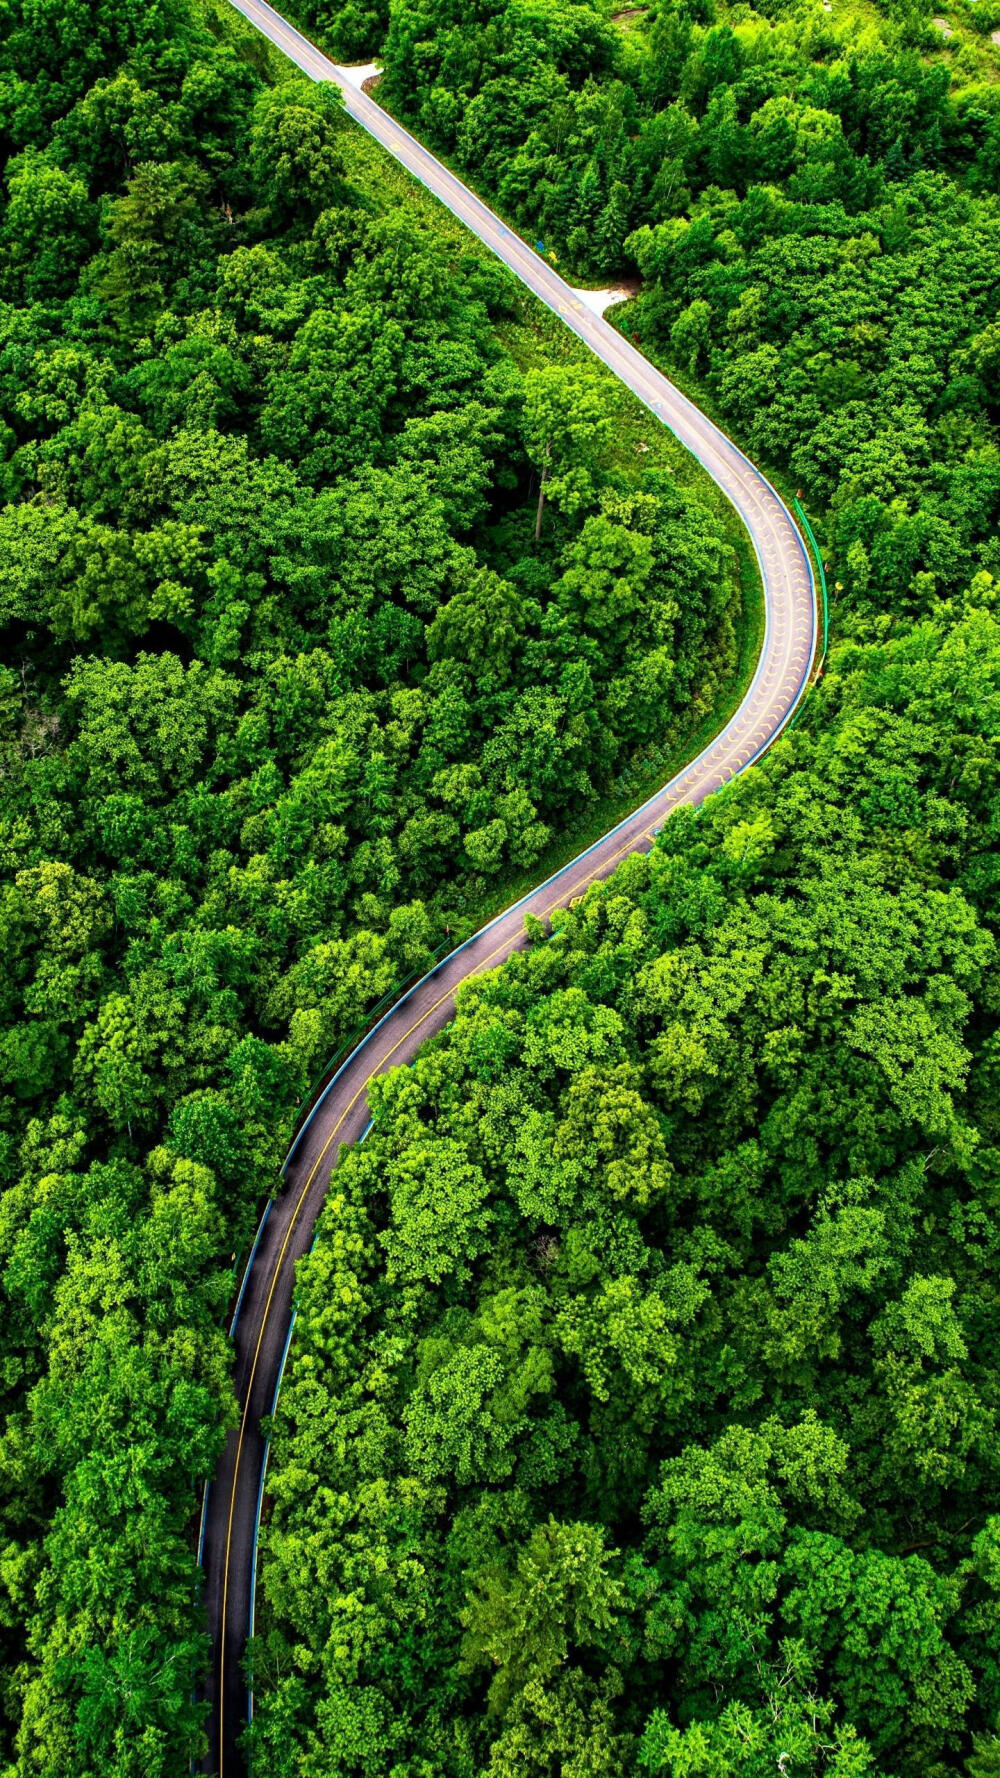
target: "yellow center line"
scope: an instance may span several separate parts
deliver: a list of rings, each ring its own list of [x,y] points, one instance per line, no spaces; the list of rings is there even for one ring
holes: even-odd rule
[[[376,1072],[383,1072],[395,1054],[468,981],[515,948],[517,934],[507,936],[481,961],[413,1021],[359,1086],[333,1128],[303,1184],[279,1250],[259,1328],[242,1415],[234,1462],[224,1561],[218,1698],[220,1774],[224,1763],[225,1647],[229,1568],[238,1479],[254,1383],[271,1308],[292,1236],[309,1192],[331,1148]],[[799,541],[798,531],[772,494],[753,474],[736,468],[714,442],[697,436],[697,452],[677,430],[678,435],[745,518],[744,504],[754,510],[765,571],[773,574],[780,561],[782,533]],[[537,294],[536,279],[564,316],[572,310],[589,320],[588,312],[574,297],[568,306],[560,279],[486,206],[479,207],[463,189],[460,200],[475,234],[486,227],[506,249],[508,266]],[[766,741],[770,732],[765,725],[756,729],[746,752],[736,753],[741,715],[746,728],[754,720],[752,707],[737,712],[701,760],[702,771],[696,780],[685,785],[686,767],[674,782],[676,793],[661,810],[663,820],[683,801],[690,801],[714,782],[728,782],[750,756],[754,742]],[[658,419],[656,408],[678,398],[675,389],[642,361],[636,366],[624,340],[616,335],[603,361]],[[426,170],[414,145],[380,106],[344,84],[333,64],[317,52],[317,64],[328,69],[354,102],[347,108],[365,128],[365,113],[375,116],[397,148],[389,148],[422,180]],[[768,680],[783,679],[805,649],[793,612],[786,637],[785,611],[771,621],[775,643],[784,643],[780,659],[772,651],[758,685],[758,700]],[[649,828],[635,834],[584,878],[577,891],[584,891],[645,840],[654,840],[657,829]],[[808,579],[797,562],[794,573],[782,576],[785,595],[808,590]],[[564,903],[573,885],[566,885],[540,912],[543,919]],[[671,410],[677,427],[690,428],[683,405]],[[592,350],[596,327],[576,330]],[[448,180],[437,180],[437,196],[450,189]]]
[[[282,1272],[289,1243],[305,1200],[318,1172],[344,1124],[363,1095],[373,1075],[367,1075],[337,1121],[312,1167],[299,1195],[280,1249],[262,1316],[245,1398],[234,1465],[229,1508],[224,1568],[220,1644],[219,1723],[220,1776],[225,1756],[224,1729],[225,1694],[223,1681],[225,1668],[225,1631],[228,1597],[229,1560],[236,1504],[237,1483],[255,1376],[274,1294]],[[515,938],[505,938],[459,983],[447,990],[405,1030],[381,1060],[380,1073],[395,1053],[443,1005],[457,993],[458,987],[485,970],[501,953],[513,951]],[[633,851],[643,839],[653,840],[656,830],[649,829],[629,839],[597,868],[602,872],[608,870],[625,854]],[[704,771],[697,782],[686,789],[686,801],[707,786],[714,773]],[[566,890],[561,890],[537,917],[545,918],[565,902]],[[585,891],[599,878],[595,870],[585,877],[579,888]]]

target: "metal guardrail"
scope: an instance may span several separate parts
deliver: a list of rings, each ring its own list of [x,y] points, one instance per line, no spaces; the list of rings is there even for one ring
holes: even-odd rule
[[[821,667],[827,654],[829,623],[829,602],[825,568],[819,544],[807,514],[802,504],[798,492],[793,498],[793,503],[797,516],[812,549],[818,570],[821,591],[823,628],[822,633],[822,648],[819,661]]]

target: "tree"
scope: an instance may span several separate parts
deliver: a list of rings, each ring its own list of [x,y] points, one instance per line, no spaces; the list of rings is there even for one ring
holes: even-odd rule
[[[553,496],[566,513],[570,515],[589,499],[596,457],[610,434],[611,422],[599,374],[583,366],[570,369],[548,367],[528,372],[525,381],[525,403],[523,425],[525,448],[539,472],[539,489],[535,525],[535,542],[540,538],[545,499]]]
[[[462,1669],[472,1673],[482,1664],[492,1664],[497,1670],[489,1687],[489,1707],[492,1713],[505,1717],[512,1702],[529,1681],[544,1685],[567,1659],[571,1649],[585,1649],[601,1641],[611,1631],[623,1599],[620,1583],[608,1568],[618,1552],[606,1550],[600,1528],[579,1523],[559,1523],[552,1517],[536,1528],[517,1554],[513,1569],[494,1564],[470,1577],[470,1592],[461,1619],[465,1629],[461,1658]]]
[[[293,217],[302,212],[317,214],[335,197],[343,171],[343,159],[337,140],[341,119],[341,102],[334,85],[297,78],[261,92],[254,108],[250,140],[250,165],[256,189],[262,199],[283,216]]]
[[[776,1771],[824,1774],[824,1778],[878,1778],[870,1750],[851,1724],[837,1723],[834,1702],[816,1695],[809,1654],[804,1644],[788,1639],[782,1643],[777,1662],[758,1662],[760,1693],[753,1703],[729,1702],[709,1721],[696,1721],[681,1731],[672,1725],[667,1711],[655,1711],[645,1729],[639,1748],[639,1766],[653,1773],[669,1773],[674,1778],[737,1778]]]
[[[0,239],[4,244],[6,265],[5,282],[9,296],[21,292],[27,301],[62,295],[72,287],[81,265],[93,249],[96,233],[96,213],[84,181],[31,149],[9,163],[7,175],[9,198]]]
[[[613,1778],[627,1767],[633,1751],[632,1737],[616,1730],[613,1705],[621,1689],[621,1680],[612,1674],[599,1686],[577,1669],[571,1669],[546,1686],[540,1679],[530,1679],[512,1704],[502,1730],[492,1744],[485,1772],[488,1778],[551,1778],[555,1774],[587,1773],[589,1778]]]
[[[965,1769],[968,1778],[993,1778],[1000,1769],[1000,1737],[993,1735],[984,1735],[975,1737],[972,1755],[966,1760]]]
[[[430,660],[447,659],[465,662],[481,683],[503,685],[510,680],[513,660],[524,630],[525,616],[523,605],[514,588],[492,570],[480,569],[471,574],[468,580],[438,612],[427,631],[427,647]]]

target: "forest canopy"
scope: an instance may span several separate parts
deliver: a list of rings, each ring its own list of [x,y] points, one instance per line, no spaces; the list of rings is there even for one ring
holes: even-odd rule
[[[1000,48],[989,39],[1000,12],[978,3],[955,8],[945,40],[929,5],[893,4],[883,16],[850,0],[764,0],[758,9],[708,0],[665,0],[616,15],[582,0],[486,0],[470,9],[447,0],[395,0],[381,22],[326,0],[301,0],[298,12],[346,54],[381,48],[385,68],[378,97],[440,151],[577,283],[639,276],[639,300],[615,315],[682,379],[693,379],[754,458],[789,472],[816,513],[829,508],[839,576],[850,599],[870,613],[922,609],[964,588],[979,565],[999,573],[1000,468],[994,431],[998,404],[997,268],[1000,263]]]
[[[588,4],[428,6],[397,0],[383,14],[308,2],[300,10],[340,55],[383,53],[381,97],[578,282],[640,276],[623,322],[750,450],[803,490],[825,538],[835,650],[805,716],[749,777],[668,825],[649,859],[632,859],[501,971],[464,989],[454,1027],[376,1091],[374,1130],[342,1167],[300,1282],[297,1329],[275,1429],[256,1644],[254,1758],[281,1777],[323,1771],[490,1778],[647,1772],[681,1778],[981,1778],[1000,1769],[997,1295],[997,867],[1000,316],[1000,104],[988,6],[948,14],[952,45],[919,6],[657,4],[616,17]]]
[[[202,1749],[207,1645],[195,1557],[200,1496],[234,1413],[225,1320],[236,1268],[312,1081],[371,1006],[527,869],[640,759],[674,747],[710,712],[736,669],[739,577],[729,530],[664,448],[638,453],[612,383],[549,347],[501,274],[394,180],[346,119],[335,93],[271,66],[234,14],[177,1],[42,7],[11,2],[0,30],[0,126],[5,167],[0,225],[0,918],[5,960],[0,1009],[0,1772],[21,1778],[147,1778],[185,1773]],[[541,450],[554,468],[539,542],[532,484]],[[559,425],[577,406],[592,422]]]
[[[278,1775],[324,1770],[456,1774],[661,1773],[676,1778],[833,1774],[838,1778],[978,1778],[996,1768],[1000,1659],[996,1294],[999,1190],[995,877],[982,848],[1000,788],[997,588],[984,578],[946,621],[852,651],[824,684],[821,728],[780,741],[759,771],[667,826],[651,857],[630,860],[522,957],[462,990],[456,1023],[412,1067],[375,1084],[375,1130],[340,1166],[314,1255],[302,1264],[295,1341],[278,1413],[262,1574],[266,1611],[255,1649],[254,1761]]]
[[[664,834],[502,972],[468,986],[452,1029],[375,1093],[373,1134],[343,1165],[300,1282],[297,1330],[274,1434],[254,1663],[254,1768],[276,1778],[774,1778],[984,1778],[1000,1769],[1000,1521],[997,1516],[998,919],[1000,128],[989,0],[964,9],[949,46],[920,6],[658,4],[623,20],[581,1],[301,5],[296,15],[340,55],[385,54],[382,97],[576,279],[639,278],[623,323],[813,506],[832,569],[835,652],[803,718],[756,771]],[[666,759],[724,698],[737,662],[739,599],[731,531],[663,439],[635,431],[607,378],[553,345],[502,274],[359,140],[332,92],[279,69],[226,7],[166,0],[74,8],[6,0],[0,46],[0,712],[3,986],[0,1122],[0,1773],[12,1778],[182,1778],[202,1751],[206,1648],[195,1557],[199,1495],[234,1414],[224,1322],[236,1270],[309,1082],[373,1004],[654,758]]]

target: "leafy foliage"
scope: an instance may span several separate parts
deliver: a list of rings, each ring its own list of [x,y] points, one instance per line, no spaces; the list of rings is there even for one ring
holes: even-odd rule
[[[807,718],[745,781],[669,823],[650,860],[630,860],[526,956],[465,990],[454,1029],[378,1092],[374,1132],[341,1169],[338,1202],[302,1275],[296,1342],[279,1420],[255,1670],[264,1677],[251,1743],[267,1769],[473,1778],[518,1771],[610,1778],[638,1769],[674,1778],[977,1778],[998,1763],[995,1303],[998,624],[997,346],[1000,89],[961,53],[948,62],[923,10],[671,1],[616,19],[588,4],[454,6],[392,0],[384,32],[383,97],[576,279],[642,278],[623,325],[705,393],[746,448],[792,475],[824,519],[840,642]],[[648,552],[607,528],[604,514],[588,514],[562,577],[566,595],[614,638],[643,605]],[[586,485],[587,430],[553,456],[545,379],[529,394],[527,445],[546,482]],[[406,1185],[413,1167],[442,1183],[443,1251]],[[346,1315],[334,1307],[343,1226],[358,1231]],[[324,29],[361,30],[358,14],[305,6]],[[428,1263],[396,1271],[391,1255],[423,1250]],[[452,1240],[452,1180],[468,1223]]]
[[[1000,1466],[994,1327],[996,902],[985,850],[1000,766],[1000,632],[994,583],[982,575],[965,601],[880,643],[841,647],[821,694],[823,719],[781,741],[756,773],[668,823],[652,855],[629,860],[528,952],[462,990],[456,1022],[415,1063],[376,1084],[374,1131],[341,1165],[315,1253],[301,1268],[296,1338],[279,1414],[255,1673],[264,1675],[253,1733],[254,1758],[279,1775],[317,1770],[416,1773],[574,1772],[923,1778],[987,1770],[998,1695],[994,1495]],[[895,772],[908,789],[907,812],[890,821],[877,792]],[[380,1724],[362,1752],[352,1724]]]
[[[380,996],[477,911],[497,876],[534,865],[551,837],[645,748],[675,740],[735,664],[732,554],[715,518],[659,468],[645,473],[596,421],[587,458],[572,411],[573,370],[537,370],[562,421],[549,440],[567,469],[554,479],[545,537],[536,548],[526,384],[493,325],[508,318],[503,285],[399,204],[329,88],[294,78],[267,85],[244,32],[194,4],[8,5],[2,35],[4,196],[0,220],[0,726],[3,982],[0,1059],[0,1399],[0,1770],[14,1778],[180,1778],[203,1746],[205,1641],[195,1560],[198,1498],[234,1414],[224,1322],[235,1269],[309,1081]],[[400,1243],[390,1260],[403,1276],[450,1262],[476,1238],[481,1182],[456,1158],[450,1220],[431,1215],[426,1179],[412,1178],[435,1242]],[[447,1442],[414,1419],[414,1451],[429,1475],[469,1440],[458,1400]],[[608,618],[627,599],[628,625]]]
[[[380,97],[456,162],[517,226],[584,282],[641,274],[641,294],[623,324],[686,377],[696,376],[754,457],[786,468],[818,509],[829,508],[845,619],[932,610],[935,599],[960,592],[980,567],[999,573],[1000,465],[996,444],[1000,238],[1000,85],[983,77],[977,57],[945,61],[927,8],[890,8],[887,20],[843,5],[820,12],[811,0],[730,9],[712,0],[659,0],[623,29],[588,0],[554,0],[542,7],[504,0],[469,10],[441,0],[394,0],[385,29]],[[332,11],[306,0],[304,11],[322,28]]]

